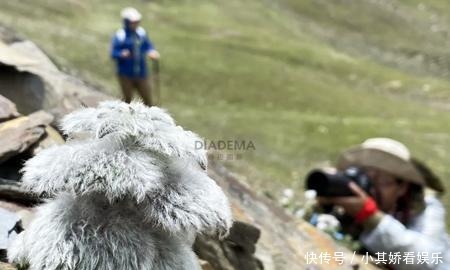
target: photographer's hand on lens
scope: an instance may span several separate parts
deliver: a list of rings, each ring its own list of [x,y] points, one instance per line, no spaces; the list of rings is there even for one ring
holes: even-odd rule
[[[344,209],[347,214],[355,218],[361,210],[363,210],[369,198],[373,201],[370,196],[355,183],[353,182],[349,182],[349,187],[355,196],[330,197],[318,197],[319,204],[324,205],[336,205],[340,206]]]

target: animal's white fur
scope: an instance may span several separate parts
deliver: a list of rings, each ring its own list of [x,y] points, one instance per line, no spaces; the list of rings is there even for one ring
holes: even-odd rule
[[[66,116],[62,123],[63,132],[74,138],[69,143],[43,151],[25,163],[23,184],[33,192],[55,194],[56,198],[39,207],[35,219],[27,230],[21,233],[8,251],[11,261],[23,264],[29,263],[31,270],[65,270],[74,269],[99,270],[158,269],[170,270],[181,269],[200,269],[191,247],[197,233],[225,235],[231,226],[231,213],[228,201],[222,191],[201,167],[206,167],[206,156],[203,150],[195,149],[195,140],[201,140],[198,136],[177,126],[167,113],[156,107],[149,108],[139,103],[110,102],[103,103],[97,108],[86,108]]]
[[[140,103],[134,103],[130,106],[129,104],[117,101],[102,102],[98,108],[91,108],[80,110],[70,114],[63,119],[61,128],[68,137],[77,137],[77,135],[87,136],[98,139],[107,136],[112,137],[147,150],[153,151],[167,155],[171,157],[176,157],[196,161],[203,167],[207,165],[206,151],[202,148],[197,148],[195,142],[202,141],[197,135],[189,131],[185,131],[180,126],[176,126],[174,120],[163,109],[156,107],[148,107]]]

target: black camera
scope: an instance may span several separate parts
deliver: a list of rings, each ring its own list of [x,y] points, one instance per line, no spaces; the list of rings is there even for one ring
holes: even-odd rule
[[[370,179],[365,172],[361,169],[357,167],[350,167],[345,170],[341,172],[337,172],[333,174],[320,169],[316,169],[311,171],[308,175],[306,179],[306,190],[314,190],[317,192],[317,196],[329,197],[344,196],[354,196],[354,193],[350,189],[348,185],[350,181],[354,182],[366,192],[369,193],[371,187],[371,183]]]

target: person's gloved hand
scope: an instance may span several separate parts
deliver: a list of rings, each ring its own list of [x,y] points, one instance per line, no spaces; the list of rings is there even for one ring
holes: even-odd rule
[[[349,182],[349,188],[351,189],[355,196],[331,197],[319,197],[318,202],[323,205],[326,204],[331,204],[341,206],[345,211],[349,215],[355,218],[356,222],[361,223],[371,216],[375,214],[378,210],[376,203],[371,197],[354,182]]]
[[[153,60],[157,60],[161,57],[160,56],[159,52],[155,50],[151,50],[148,54],[148,57]]]

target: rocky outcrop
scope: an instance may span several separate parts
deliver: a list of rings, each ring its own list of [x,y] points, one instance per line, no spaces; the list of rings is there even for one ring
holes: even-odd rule
[[[12,265],[5,263],[6,259],[6,248],[9,241],[20,231],[17,231],[19,224],[27,223],[31,217],[31,211],[24,207],[42,203],[41,199],[21,189],[20,182],[15,181],[20,177],[20,169],[23,163],[23,160],[40,150],[55,144],[61,143],[64,141],[57,131],[50,126],[54,119],[53,115],[41,110],[37,111],[25,116],[21,116],[17,110],[16,105],[4,96],[0,94],[0,270],[6,270],[17,269]],[[2,68],[0,65],[0,79],[6,75],[1,73]],[[1,91],[2,94],[7,91]],[[13,179],[5,179],[10,177]],[[5,201],[15,202],[9,203]]]
[[[22,153],[46,134],[45,128],[53,121],[53,116],[43,111],[39,111],[26,116],[19,117],[0,124],[0,163],[16,155]]]
[[[24,159],[33,155],[33,153],[39,150],[64,141],[59,133],[54,130],[50,125],[54,118],[52,115],[43,111],[38,111],[26,116],[20,116],[14,103],[0,95],[1,116],[5,116],[0,118],[0,261],[6,261],[6,248],[11,239],[18,233],[17,228],[20,217],[14,212],[23,210],[24,206],[35,205],[43,201],[41,199],[23,190],[19,182],[17,181],[20,177],[20,170]],[[2,268],[12,267],[4,264],[0,266]],[[5,203],[11,200],[17,204]]]
[[[34,43],[26,41],[18,41],[8,44],[0,41],[0,94],[1,94],[16,104],[19,112],[23,114],[28,114],[40,110],[45,110],[53,114],[58,119],[63,115],[81,106],[95,106],[100,100],[111,99],[109,97],[89,86],[79,79],[59,71],[58,69]]]
[[[256,245],[261,233],[259,229],[250,224],[239,221],[235,221],[230,231],[230,234],[222,241],[201,235],[198,236],[194,245],[194,250],[198,256],[201,259],[209,262],[213,269],[218,270],[232,270],[237,269],[256,270],[260,270],[264,269],[261,261],[254,256],[255,255]]]
[[[19,116],[19,113],[17,111],[17,109],[14,103],[13,103],[9,100],[1,95],[0,96],[0,121],[4,121],[9,119],[14,118]]]

